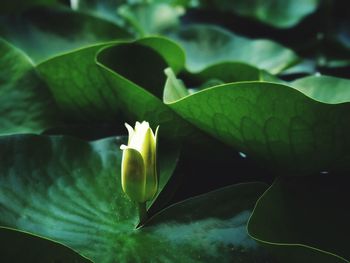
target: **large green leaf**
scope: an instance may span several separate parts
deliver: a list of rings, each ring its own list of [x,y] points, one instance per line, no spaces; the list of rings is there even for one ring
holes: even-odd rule
[[[294,26],[302,20],[306,16],[314,12],[318,7],[320,0],[256,0],[250,1],[240,0],[236,1],[204,0],[199,0],[203,4],[222,11],[231,12],[244,16],[251,17],[269,25],[280,28],[286,28]]]
[[[350,80],[328,76],[311,76],[302,78],[292,82],[291,86],[302,92],[308,96],[316,100],[324,103],[335,104],[350,102]]]
[[[140,29],[144,32],[144,29],[151,29],[151,31],[145,31],[155,33],[159,31],[157,29],[165,28],[170,25],[170,26],[178,23],[177,16],[184,11],[181,11],[182,7],[187,6],[189,1],[187,0],[153,0],[149,1],[137,0],[91,0],[87,1],[71,1],[73,9],[80,11],[89,13],[107,20],[109,20],[126,27],[126,21],[132,24],[134,31]],[[172,10],[170,6],[175,6],[177,10]],[[161,24],[164,23],[165,27]],[[152,30],[156,29],[156,31]]]
[[[44,263],[53,262],[76,263],[86,263],[91,262],[70,249],[58,243],[23,232],[6,228],[0,227],[0,239],[1,243],[0,252],[0,258],[2,262],[20,262],[25,263],[29,262]]]
[[[317,96],[309,92],[310,97],[291,87],[282,84],[263,82],[241,82],[212,87],[188,96],[168,104],[174,110],[191,123],[217,138],[256,158],[269,164],[276,170],[285,170],[301,172],[319,172],[325,170],[341,169],[349,170],[350,142],[349,138],[350,128],[349,117],[350,107],[349,100],[345,103],[344,98],[349,97],[347,93],[348,81],[335,78],[327,78],[334,84],[345,85],[343,88],[337,87],[337,99],[342,97],[342,101],[333,99],[334,96],[328,98],[328,103],[316,102]],[[303,80],[306,88],[300,90],[307,94],[306,90],[317,90],[319,83],[323,79],[313,78],[314,81]],[[333,90],[334,85],[328,85],[319,89],[323,93],[326,88]],[[323,96],[324,101],[328,97]],[[299,86],[303,86],[300,81]]]
[[[128,0],[90,0],[86,1],[71,1],[71,8],[76,11],[90,14],[97,17],[110,21],[114,23],[122,25],[123,23],[122,19],[121,18],[117,13],[118,6],[125,4]]]
[[[0,14],[17,13],[32,7],[35,6],[39,6],[44,5],[48,6],[57,4],[58,0],[30,0],[26,1],[20,0],[2,0],[0,7]]]
[[[179,16],[184,15],[184,8],[180,7],[181,6],[174,7],[167,3],[163,1],[157,2],[143,2],[131,4],[126,4],[118,8],[118,13],[130,24],[134,31],[138,33],[138,35],[143,36],[155,34],[161,34],[178,27],[180,25]]]
[[[102,122],[113,123],[120,118],[120,111],[127,115],[129,120],[148,120],[153,126],[161,125],[163,134],[167,134],[175,137],[189,132],[189,125],[170,109],[162,103],[161,99],[164,84],[166,79],[163,70],[170,66],[177,72],[184,66],[184,55],[181,49],[172,41],[159,37],[151,37],[132,42],[124,42],[96,45],[65,54],[46,61],[37,67],[42,76],[46,81],[58,104],[68,119],[89,122]]]
[[[182,72],[181,77],[186,83],[189,87],[188,92],[192,93],[200,90],[222,84],[234,82],[249,81],[266,81],[279,83],[283,83],[283,81],[277,77],[255,67],[243,63],[235,62],[222,62],[208,67],[201,71],[196,73],[186,72]],[[165,85],[164,89],[164,93],[167,93],[170,89],[174,88],[174,85]],[[186,92],[182,92],[182,96],[187,95]],[[168,80],[172,79],[166,74],[168,76]],[[175,84],[172,81],[171,84]],[[179,98],[183,96],[177,97]]]
[[[278,73],[297,62],[298,58],[293,51],[277,43],[270,40],[259,39],[255,40],[236,35],[218,27],[207,25],[193,25],[186,28],[179,29],[176,33],[169,35],[183,47],[186,52],[187,63],[186,64],[188,70],[192,72],[197,72],[202,70],[211,65],[223,62],[239,62],[248,64],[268,71],[273,74]]]
[[[56,9],[50,8],[35,8],[19,14],[0,17],[0,35],[25,52],[36,62],[40,62],[57,54],[85,46],[106,41],[124,38],[130,38],[130,34],[113,23],[79,12],[74,12],[70,9],[61,7]]]
[[[224,63],[219,63],[208,67],[201,71],[196,74],[192,74],[192,78],[194,78],[196,82],[205,82],[211,79],[216,79],[224,83],[244,81],[257,80],[263,80],[264,76],[263,71],[257,68],[243,63],[227,62],[222,62]]]
[[[189,91],[181,80],[177,78],[171,68],[167,68],[164,72],[166,74],[167,78],[164,88],[163,95],[163,101],[165,102],[177,100],[188,95],[189,95]]]
[[[249,233],[256,239],[262,242],[273,250],[281,258],[281,262],[320,262],[331,263],[350,262],[350,256],[348,244],[350,214],[347,208],[350,195],[348,189],[348,176],[324,175],[322,176],[292,177],[285,177],[277,179],[274,183],[259,200],[250,219],[248,226]]]
[[[171,67],[175,72],[181,70],[184,64],[184,55],[181,49],[173,42],[165,38],[157,37],[151,37],[139,40],[133,43],[117,45],[103,49],[99,53],[97,59],[101,72],[107,81],[108,85],[113,88],[118,98],[122,109],[131,119],[148,120],[154,125],[160,124],[163,128],[163,133],[174,138],[178,138],[193,132],[193,128],[162,102],[163,88],[166,81],[166,77],[164,71],[167,67]]]
[[[116,97],[112,88],[106,83],[105,79],[99,71],[95,62],[95,56],[100,48],[108,44],[100,44],[85,48],[55,57],[42,63],[37,66],[38,71],[46,82],[53,95],[56,102],[68,120],[77,120],[81,122],[114,121],[117,119],[120,108]]]
[[[109,262],[210,262],[214,261],[229,262],[236,260],[242,262],[265,262],[267,256],[247,234],[245,227],[251,211],[258,197],[266,190],[266,185],[259,183],[243,184],[229,187],[179,203],[168,208],[151,218],[146,227],[135,229],[138,219],[134,205],[121,190],[120,173],[121,151],[119,150],[120,140],[113,138],[88,143],[68,137],[49,137],[28,135],[24,136],[1,137],[0,144],[1,171],[0,176],[0,224],[54,240],[70,247],[82,255],[98,263]],[[160,179],[169,177],[175,165],[173,153],[167,146],[160,149]],[[169,163],[164,166],[166,159]]]
[[[55,116],[56,108],[51,96],[45,85],[39,78],[30,60],[20,51],[5,41],[0,39],[0,92],[1,96],[0,109],[0,134],[25,133],[39,133],[48,128],[56,122]]]

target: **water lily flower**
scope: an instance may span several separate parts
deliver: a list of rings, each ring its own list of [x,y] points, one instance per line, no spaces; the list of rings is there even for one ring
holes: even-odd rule
[[[121,177],[122,189],[130,199],[140,204],[145,204],[145,202],[153,199],[157,191],[158,185],[156,162],[157,138],[159,125],[154,134],[148,122],[144,121],[141,123],[137,121],[134,130],[129,124],[125,123],[127,129],[129,134],[128,145],[120,145],[123,152],[121,172]]]

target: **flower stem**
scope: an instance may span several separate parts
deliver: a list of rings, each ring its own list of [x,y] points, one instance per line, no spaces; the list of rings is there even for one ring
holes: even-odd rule
[[[146,207],[146,202],[142,202],[144,203],[138,203],[137,206],[138,204],[139,220],[139,225],[143,225],[147,219],[148,217]]]

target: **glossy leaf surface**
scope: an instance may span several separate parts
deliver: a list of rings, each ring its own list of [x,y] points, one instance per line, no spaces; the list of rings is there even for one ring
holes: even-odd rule
[[[350,219],[350,215],[347,209],[341,209],[347,206],[347,201],[349,198],[349,192],[347,188],[347,176],[337,176],[333,174],[319,176],[295,177],[278,178],[274,183],[259,200],[250,219],[248,227],[249,233],[255,238],[265,244],[278,254],[283,262],[349,262],[350,256],[346,240],[350,232],[348,223]]]
[[[176,204],[162,211],[151,218],[146,227],[134,230],[139,218],[134,205],[122,192],[120,184],[120,169],[121,153],[119,149],[120,140],[113,138],[88,143],[68,137],[27,136],[2,137],[0,141],[0,156],[2,160],[0,202],[0,219],[1,225],[18,229],[51,239],[70,247],[84,256],[96,262],[162,262],[166,259],[172,262],[182,261],[191,262],[198,262],[217,259],[221,262],[231,262],[235,259],[245,262],[264,262],[267,256],[247,235],[245,226],[251,210],[257,199],[267,187],[260,183],[243,184],[229,187]],[[160,154],[160,179],[169,178],[174,168],[174,163],[165,162],[167,158],[174,160],[169,148],[165,148]],[[26,158],[30,154],[31,158]]]

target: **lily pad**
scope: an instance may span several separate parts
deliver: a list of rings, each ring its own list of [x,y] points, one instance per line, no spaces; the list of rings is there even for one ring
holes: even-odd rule
[[[262,1],[260,0],[246,1],[242,0],[236,1],[225,1],[213,0],[215,1],[200,0],[205,7],[206,4],[211,7],[222,11],[235,13],[244,16],[250,17],[259,21],[278,28],[288,28],[296,25],[304,18],[315,11],[318,7],[320,0],[266,0]]]
[[[189,92],[182,81],[183,80],[177,79],[175,75],[171,68],[167,68],[164,72],[166,74],[167,78],[164,89],[163,96],[163,101],[165,102],[177,100],[190,94],[189,93]]]
[[[55,124],[57,109],[50,93],[45,85],[40,79],[33,65],[28,57],[19,50],[4,40],[0,39],[0,92],[1,96],[0,109],[0,134],[29,133],[40,133]]]
[[[166,81],[164,70],[169,66],[176,72],[180,71],[184,64],[184,55],[180,47],[173,42],[165,38],[157,37],[150,37],[125,45],[118,45],[107,47],[99,52],[97,59],[102,75],[106,78],[107,82],[115,91],[122,109],[131,119],[145,119],[150,121],[154,125],[160,124],[163,128],[163,133],[172,138],[179,138],[189,134],[193,133],[194,128],[176,114],[162,102],[163,88]]]
[[[206,68],[200,72],[193,74],[199,83],[200,82],[208,81],[208,79],[215,79],[219,80],[223,82],[222,84],[226,83],[243,81],[262,80],[262,71],[255,67],[243,63],[227,62],[222,63],[218,63]]]
[[[0,241],[4,241],[0,250],[1,254],[0,259],[4,262],[32,262],[41,263],[54,262],[77,263],[87,263],[91,262],[70,249],[58,243],[23,232],[6,228],[0,227]],[[6,247],[4,244],[6,241]]]
[[[265,71],[249,65],[243,63],[235,62],[222,62],[208,67],[198,73],[184,72],[181,73],[181,77],[186,83],[189,87],[188,92],[191,93],[208,88],[222,84],[235,82],[250,81],[266,81],[278,83],[284,83],[281,79]],[[164,92],[165,93],[175,85],[165,85]],[[189,94],[182,92],[182,97]],[[168,75],[168,80],[170,79]],[[179,99],[180,97],[176,98]]]
[[[328,76],[311,76],[302,78],[292,82],[291,86],[302,92],[306,95],[316,100],[324,103],[335,104],[345,103],[350,102],[350,80],[346,79]]]
[[[287,85],[265,82],[239,82],[212,87],[167,104],[191,124],[258,160],[264,161],[277,171],[305,173],[340,169],[339,164],[342,163],[342,169],[349,170],[350,166],[346,162],[350,155],[350,141],[348,137],[350,130],[349,118],[350,106],[349,101],[341,103],[335,101],[332,97],[325,103],[317,101],[317,96],[310,93],[310,97],[300,91]],[[346,87],[336,89],[339,92],[343,91],[342,96],[338,93],[337,97],[346,97]],[[317,86],[319,81],[308,82],[308,89],[318,91],[309,85]],[[339,83],[347,83],[340,79],[332,79]],[[327,86],[329,90],[335,86]],[[320,88],[320,92],[326,88]],[[323,95],[324,100],[328,99]]]
[[[0,224],[54,240],[71,248],[83,256],[100,263],[125,262],[190,262],[216,261],[229,262],[236,260],[243,262],[266,262],[268,255],[246,234],[246,222],[257,199],[266,189],[266,184],[252,183],[232,186],[176,204],[162,211],[150,219],[146,227],[135,229],[138,219],[135,207],[122,191],[120,183],[120,171],[121,153],[119,149],[120,139],[116,138],[106,139],[89,143],[68,137],[52,137],[25,135],[0,138],[0,154],[2,168],[0,174]],[[160,179],[170,176],[175,166],[174,162],[169,166],[161,166]],[[165,148],[159,153],[161,165],[168,158],[174,160],[169,148]]]
[[[264,194],[259,200],[249,221],[248,228],[249,233],[257,240],[263,243],[278,255],[282,262],[323,262],[327,263],[338,262],[350,262],[350,255],[347,242],[350,231],[349,224],[350,214],[346,208],[350,197],[348,189],[348,180],[347,176],[337,176],[333,174],[328,175],[300,177],[284,177],[277,179],[274,183]]]
[[[183,67],[184,55],[181,49],[173,42],[161,37],[151,37],[132,42],[124,42],[106,43],[85,48],[50,59],[37,66],[38,70],[46,81],[58,105],[65,115],[66,119],[97,123],[101,122],[113,123],[118,119],[122,118],[121,111],[130,121],[141,120],[148,120],[152,126],[161,125],[162,133],[176,138],[180,134],[187,134],[191,132],[191,126],[183,120],[168,107],[162,103],[161,98],[165,81],[163,70],[170,66],[177,72]]]
[[[270,40],[258,39],[249,39],[232,33],[216,26],[204,25],[193,25],[179,29],[178,31],[168,35],[176,41],[184,48],[186,55],[186,67],[191,72],[199,72],[214,64],[225,62],[240,62],[266,70],[273,74],[278,73],[298,62],[299,59],[293,51],[277,43]]]
[[[17,13],[30,8],[34,6],[44,6],[57,5],[59,1],[55,0],[32,0],[28,1],[16,0],[3,0],[1,5],[0,8],[0,14],[2,14]]]
[[[185,10],[183,7],[179,6],[174,7],[169,4],[162,1],[156,2],[142,2],[131,4],[126,4],[118,8],[118,13],[121,17],[125,19],[128,24],[130,24],[132,29],[140,36],[144,36],[158,34],[163,34],[175,28],[179,27],[180,23],[179,17],[184,14]]]
[[[131,38],[131,35],[123,29],[112,23],[80,12],[75,12],[70,9],[62,7],[58,8],[45,8],[41,7],[28,10],[22,13],[4,16],[0,17],[0,36],[4,38],[11,43],[25,52],[31,59],[37,63],[41,62],[56,55],[85,46],[112,40]]]
[[[68,121],[77,120],[81,122],[115,121],[118,116],[120,108],[116,97],[113,91],[100,73],[95,62],[95,56],[98,51],[107,44],[99,44],[64,54],[48,60],[38,65],[37,69],[41,76],[46,82],[53,95],[58,106]]]
[[[123,23],[122,19],[117,13],[117,8],[127,2],[127,0],[91,0],[87,1],[71,1],[71,8],[76,11],[79,12],[87,13],[96,17],[98,17],[102,19],[107,20],[119,25],[123,25]]]

